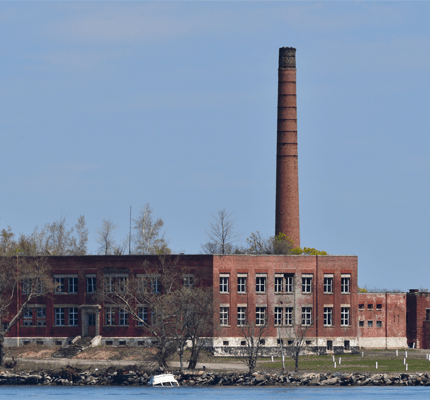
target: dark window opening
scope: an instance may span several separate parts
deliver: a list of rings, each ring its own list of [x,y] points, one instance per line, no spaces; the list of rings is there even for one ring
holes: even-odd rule
[[[331,340],[327,340],[327,349],[328,351],[332,351],[333,349],[333,341]]]
[[[344,343],[344,349],[346,350],[350,350],[350,342],[349,340],[345,340]]]

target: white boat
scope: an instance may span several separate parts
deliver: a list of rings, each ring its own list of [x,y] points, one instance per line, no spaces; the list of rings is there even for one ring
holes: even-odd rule
[[[151,377],[148,383],[148,386],[159,387],[174,387],[179,386],[179,382],[175,379],[173,374],[161,374],[159,375],[155,375]]]

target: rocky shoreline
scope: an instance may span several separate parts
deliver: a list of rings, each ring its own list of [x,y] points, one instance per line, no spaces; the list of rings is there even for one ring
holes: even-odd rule
[[[251,375],[242,373],[212,372],[196,372],[185,371],[181,373],[173,372],[181,386],[430,386],[430,373],[393,373],[383,374],[349,373],[297,373],[287,372],[283,374],[277,373],[264,373],[256,372]],[[48,373],[20,373],[4,372],[0,373],[0,385],[59,385],[74,386],[89,385],[104,386],[108,385],[139,386],[147,385],[152,373],[130,370],[125,371],[120,369],[113,371],[83,371],[70,367],[68,367],[58,372]]]

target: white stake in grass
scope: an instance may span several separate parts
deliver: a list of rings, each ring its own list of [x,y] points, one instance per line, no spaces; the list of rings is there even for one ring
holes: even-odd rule
[[[406,365],[406,358],[404,358],[404,365]]]
[[[364,352],[362,352],[362,357],[364,357]]]
[[[398,356],[398,350],[396,350],[396,356]]]
[[[333,356],[333,364],[335,361],[335,356]]]
[[[275,357],[271,356],[271,361],[274,362],[274,358]]]
[[[339,365],[341,365],[341,358],[339,356]]]
[[[334,362],[334,367],[336,370],[336,362]]]
[[[376,369],[378,369],[378,362],[376,362]]]
[[[406,371],[408,371],[408,364],[406,364],[405,367],[406,367]]]
[[[405,358],[407,358],[407,351],[405,351]]]

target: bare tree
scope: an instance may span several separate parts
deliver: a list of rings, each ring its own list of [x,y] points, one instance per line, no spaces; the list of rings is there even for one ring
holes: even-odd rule
[[[15,234],[12,231],[11,227],[9,226],[8,225],[7,230],[3,228],[1,232],[0,233],[0,255],[5,256],[11,255],[15,251],[17,246],[15,240],[14,242],[14,238]]]
[[[265,337],[267,334],[269,326],[270,318],[267,314],[267,307],[257,307],[255,319],[251,317],[247,308],[244,319],[238,315],[238,326],[245,341],[245,346],[241,347],[241,353],[242,361],[246,364],[249,369],[249,373],[251,374],[255,371],[260,351],[265,342]]]
[[[71,253],[74,255],[86,255],[88,251],[87,247],[88,241],[88,230],[86,227],[86,223],[84,215],[80,215],[76,224],[74,228],[76,232],[77,237],[73,237],[71,243],[71,248],[72,246]]]
[[[46,233],[46,243],[45,247],[49,255],[66,255],[70,254],[73,240],[72,238],[73,228],[69,229],[67,227],[66,217],[61,215],[58,220],[50,224],[45,225],[44,230]]]
[[[4,365],[4,341],[7,334],[16,323],[20,320],[32,299],[43,298],[53,291],[54,287],[50,267],[46,257],[27,257],[15,256],[13,257],[0,257],[0,365]],[[19,307],[10,307],[15,302]]]
[[[225,208],[218,210],[216,215],[211,214],[213,219],[209,226],[209,228],[206,232],[209,241],[202,245],[203,252],[207,254],[232,254],[235,250],[234,243],[238,238],[239,236],[236,232],[235,222],[232,217],[232,213],[229,213]]]
[[[176,342],[177,326],[174,322],[177,314],[177,309],[175,305],[176,298],[173,294],[182,287],[181,272],[177,267],[178,257],[163,255],[157,258],[157,262],[152,264],[145,262],[142,267],[143,274],[133,275],[121,278],[113,277],[106,273],[104,279],[104,290],[98,294],[104,302],[120,310],[133,319],[152,336],[153,345],[157,351],[155,356],[160,367],[166,368],[168,359],[176,350]]]
[[[163,220],[159,218],[154,221],[152,214],[153,212],[148,202],[141,210],[137,219],[134,219],[134,234],[133,238],[134,244],[134,253],[147,255],[150,254],[170,254],[171,252],[161,230],[164,224]]]
[[[113,234],[117,227],[117,225],[112,222],[111,219],[103,219],[101,228],[97,232],[97,242],[100,246],[98,249],[98,254],[110,255],[113,254],[116,247],[116,243]]]
[[[300,323],[295,324],[292,328],[285,328],[282,335],[280,329],[278,329],[279,343],[281,349],[281,353],[283,364],[282,370],[286,369],[285,368],[284,359],[284,340],[287,340],[288,346],[288,350],[295,362],[295,372],[298,372],[299,366],[299,361],[300,353],[304,347],[306,343],[306,338],[309,330],[313,325],[317,319],[310,319],[302,315],[302,319]]]
[[[244,253],[251,254],[283,254],[285,255],[290,254],[293,247],[293,243],[289,238],[282,234],[265,238],[258,231],[251,234],[246,240],[248,246],[244,249]]]

